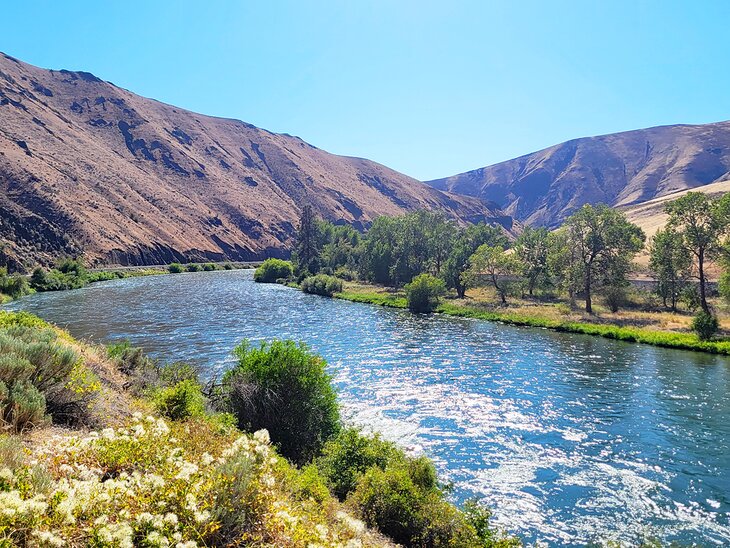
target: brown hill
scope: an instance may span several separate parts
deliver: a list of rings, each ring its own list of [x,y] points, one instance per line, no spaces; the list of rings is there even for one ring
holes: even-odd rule
[[[484,220],[511,227],[511,219],[477,199],[450,195],[431,188],[407,176],[368,160],[332,155],[288,134],[275,134],[240,121],[201,115],[135,95],[85,72],[40,69],[0,53],[0,249],[7,258],[31,262],[46,262],[60,255],[84,254],[90,263],[146,264],[185,260],[247,260],[283,255],[291,248],[294,229],[302,205],[311,204],[323,218],[365,228],[375,217],[424,208],[441,210],[462,222]]]
[[[568,215],[585,203],[605,203],[618,206],[636,204],[683,190],[704,186],[730,177],[730,121],[704,125],[673,125],[573,140],[531,154],[483,168],[426,183],[436,188],[493,201],[508,214],[527,224],[555,227]]]

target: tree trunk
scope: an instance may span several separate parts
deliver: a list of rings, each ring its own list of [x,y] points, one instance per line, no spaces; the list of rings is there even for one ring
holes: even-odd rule
[[[585,297],[585,310],[587,314],[592,314],[592,304],[591,287],[591,283],[590,268],[588,268],[585,277],[585,283],[584,287]]]
[[[706,298],[706,283],[704,271],[704,255],[705,251],[704,248],[700,248],[698,258],[699,283],[701,307],[704,312],[709,313],[709,309]]]

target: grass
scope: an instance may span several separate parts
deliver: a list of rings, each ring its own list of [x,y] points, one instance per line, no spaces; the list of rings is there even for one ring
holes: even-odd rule
[[[617,340],[677,349],[697,351],[717,354],[730,355],[730,340],[701,341],[694,333],[679,330],[686,329],[691,319],[688,315],[630,310],[612,314],[604,311],[599,307],[600,315],[589,316],[573,310],[563,303],[532,303],[517,299],[513,305],[507,308],[497,307],[487,301],[489,294],[477,293],[477,299],[459,300],[448,300],[437,307],[435,312],[452,316],[498,322],[510,325],[544,328],[562,332],[591,335]],[[347,283],[343,292],[334,296],[349,301],[403,309],[407,308],[405,293],[394,289],[359,283]],[[654,325],[673,325],[673,330],[640,327],[631,323]]]

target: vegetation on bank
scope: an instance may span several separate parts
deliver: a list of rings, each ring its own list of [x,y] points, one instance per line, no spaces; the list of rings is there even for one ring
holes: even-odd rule
[[[690,193],[667,205],[668,225],[649,242],[650,266],[655,282],[654,294],[663,302],[658,307],[651,298],[633,299],[630,279],[634,256],[644,247],[645,235],[620,212],[601,204],[582,206],[556,232],[528,227],[511,243],[501,229],[481,224],[459,227],[439,213],[421,211],[398,217],[378,217],[365,234],[315,218],[312,208],[303,207],[292,262],[277,260],[257,270],[255,281],[277,281],[313,293],[386,306],[407,307],[416,312],[440,312],[590,334],[673,347],[725,353],[726,339],[717,336],[722,327],[712,302],[705,272],[708,257],[720,262],[730,273],[730,244],[723,239],[730,231],[730,195],[716,200],[699,193]],[[576,316],[578,299],[583,301],[584,314],[578,322],[569,317],[556,319],[542,313],[510,310],[516,300],[519,308],[527,302],[551,304],[555,310],[565,307],[566,316]],[[346,285],[340,290],[336,277],[345,282],[355,281],[405,290],[396,296],[366,289],[355,291]],[[481,300],[467,300],[467,292],[483,294],[488,287],[496,298],[499,309]],[[623,308],[643,317],[638,325],[625,325],[616,316]],[[723,274],[720,285],[721,305],[730,304],[730,274]],[[646,315],[674,324],[671,332],[645,327],[653,322]],[[682,320],[687,311],[697,315],[690,323]],[[607,307],[615,317],[596,314]],[[675,314],[674,322],[665,321],[664,314]]]
[[[245,343],[237,348],[238,365],[217,385],[202,387],[192,368],[180,363],[162,367],[125,343],[104,349],[83,344],[28,313],[0,312],[0,344],[3,348],[0,381],[5,386],[32,386],[35,401],[45,400],[46,407],[25,421],[8,398],[14,390],[0,392],[0,546],[173,546],[250,545],[360,547],[393,545],[475,547],[516,546],[520,543],[491,527],[489,511],[473,502],[461,510],[449,503],[427,458],[409,456],[393,444],[342,425],[334,393],[322,359],[307,348],[288,341],[276,341],[255,347]],[[48,429],[51,423],[93,428],[80,430]]]

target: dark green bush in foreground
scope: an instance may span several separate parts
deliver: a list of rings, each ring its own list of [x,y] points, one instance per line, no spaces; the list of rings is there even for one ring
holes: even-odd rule
[[[298,345],[291,341],[276,340],[253,348],[246,340],[234,349],[234,354],[238,360],[238,364],[224,375],[221,390],[223,410],[236,416],[239,427],[245,430],[254,431],[264,428],[268,430],[273,441],[285,457],[297,464],[307,463],[320,452],[325,442],[337,433],[340,427],[340,418],[336,395],[325,369],[326,364],[321,357],[313,353],[303,344]]]
[[[176,263],[171,263],[168,267],[168,271],[171,273],[181,273],[185,270],[183,266],[179,263],[175,262]]]
[[[519,542],[512,538],[506,539],[490,527],[488,510],[472,502],[463,513],[447,501],[444,492],[438,484],[434,465],[426,457],[410,457],[395,445],[379,438],[365,436],[355,429],[347,428],[326,444],[316,464],[331,490],[368,524],[404,546],[447,546],[462,547],[519,546]]]
[[[186,271],[189,272],[198,272],[202,270],[202,269],[201,265],[195,263],[191,263],[186,266]]]
[[[254,277],[254,281],[262,283],[274,283],[279,280],[292,278],[294,274],[294,268],[291,262],[279,259],[267,259],[255,270]]]
[[[433,312],[440,302],[441,297],[445,294],[446,290],[444,281],[429,274],[421,274],[413,278],[411,282],[405,285],[405,290],[409,309],[414,312]]]
[[[718,331],[719,325],[717,318],[711,314],[701,310],[693,319],[691,326],[692,330],[696,333],[699,339],[703,341],[709,341],[716,333]]]
[[[301,289],[306,293],[314,294],[318,295],[331,297],[336,293],[342,292],[343,286],[342,280],[333,276],[322,274],[317,274],[317,275],[305,278],[301,283]]]

